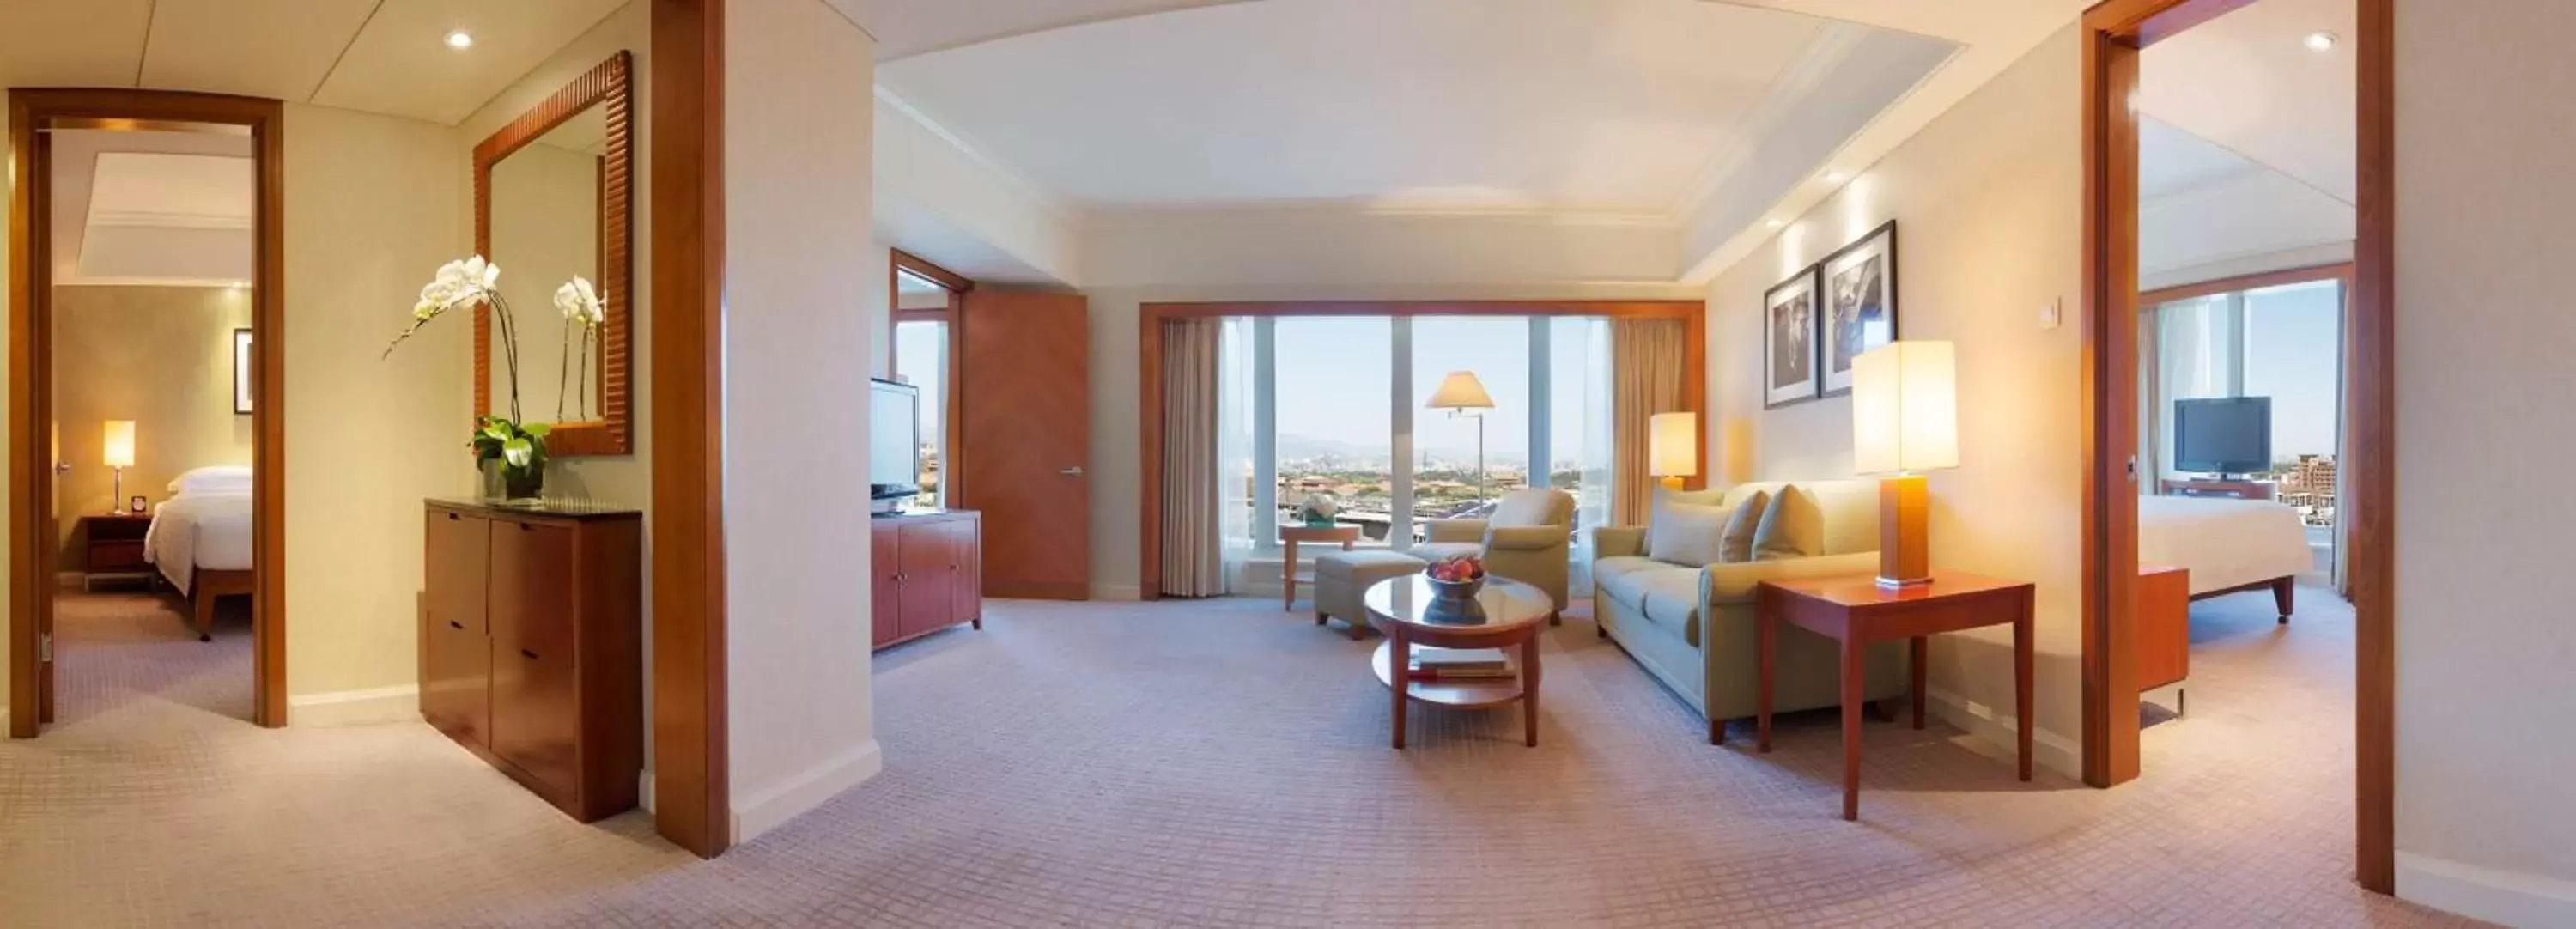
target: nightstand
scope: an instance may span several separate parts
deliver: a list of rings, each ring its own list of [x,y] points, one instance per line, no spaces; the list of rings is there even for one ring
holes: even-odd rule
[[[140,580],[148,583],[152,577],[152,569],[144,554],[145,537],[152,518],[147,514],[121,514],[89,514],[81,518],[80,532],[83,537],[84,563],[83,587],[86,592],[99,580]]]

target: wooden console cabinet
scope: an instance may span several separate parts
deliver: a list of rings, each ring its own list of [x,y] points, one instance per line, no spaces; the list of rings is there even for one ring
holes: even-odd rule
[[[967,622],[981,629],[980,515],[972,511],[944,510],[874,517],[871,522],[872,644],[877,650]]]
[[[468,501],[430,500],[426,506],[426,568],[420,620],[420,707],[426,721],[567,814],[587,823],[636,806],[642,749],[641,513],[631,510],[579,507],[518,508]]]

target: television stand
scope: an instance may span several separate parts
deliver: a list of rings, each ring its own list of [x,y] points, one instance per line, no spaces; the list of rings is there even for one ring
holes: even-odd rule
[[[2259,481],[2240,476],[2219,476],[2207,478],[2164,479],[2160,481],[2160,493],[2170,496],[2216,497],[2250,500],[2271,501],[2276,499],[2276,485],[2269,481]]]

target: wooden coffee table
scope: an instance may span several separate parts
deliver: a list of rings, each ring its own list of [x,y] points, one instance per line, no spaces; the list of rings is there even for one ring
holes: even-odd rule
[[[1409,699],[1455,708],[1486,709],[1520,701],[1524,717],[1526,745],[1536,746],[1541,672],[1540,637],[1552,608],[1550,596],[1532,586],[1498,577],[1490,578],[1476,598],[1484,613],[1483,622],[1474,624],[1446,621],[1431,607],[1435,598],[1432,586],[1421,573],[1376,582],[1363,595],[1369,621],[1385,638],[1373,655],[1375,675],[1391,689],[1392,747],[1400,750],[1405,744]],[[1414,644],[1440,647],[1517,649],[1516,676],[1503,678],[1437,681],[1402,681]]]

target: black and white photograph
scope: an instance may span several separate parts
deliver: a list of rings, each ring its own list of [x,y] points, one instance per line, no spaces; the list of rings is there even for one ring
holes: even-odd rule
[[[1827,396],[1848,392],[1853,382],[1853,361],[1859,354],[1896,341],[1898,324],[1896,224],[1891,220],[1857,241],[1831,254],[1821,261],[1825,314],[1822,327],[1823,391]]]
[[[1765,344],[1765,407],[1776,407],[1817,397],[1820,387],[1817,357],[1818,266],[1810,266],[1765,292],[1764,306]]]

